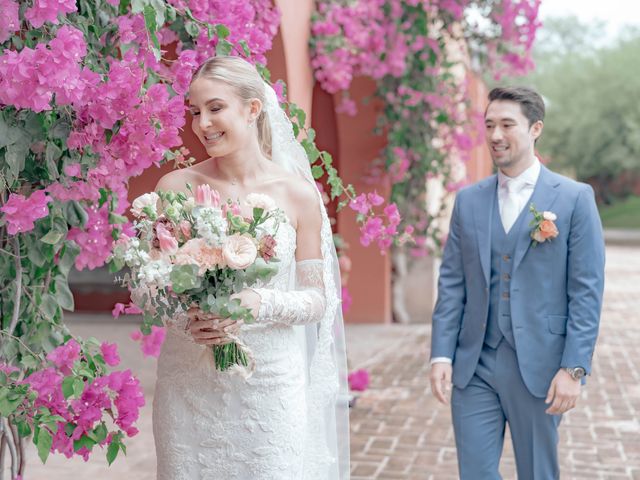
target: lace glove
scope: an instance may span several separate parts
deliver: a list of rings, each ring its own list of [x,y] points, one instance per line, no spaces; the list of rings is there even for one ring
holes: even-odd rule
[[[296,263],[296,281],[295,290],[285,291],[267,288],[251,289],[260,296],[260,304],[258,314],[256,318],[256,322],[270,322],[291,325],[296,325],[316,323],[322,319],[326,306],[326,302],[323,278],[323,261],[319,259],[303,260]]]

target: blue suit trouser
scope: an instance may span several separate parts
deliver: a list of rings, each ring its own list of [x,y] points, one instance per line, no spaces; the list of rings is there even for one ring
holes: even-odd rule
[[[489,480],[500,479],[499,466],[504,440],[505,425],[508,421],[511,434],[519,480],[551,480],[559,478],[558,456],[557,452],[558,436],[557,428],[562,416],[546,414],[547,405],[545,399],[533,396],[524,384],[520,372],[516,353],[504,338],[495,349],[484,345],[476,371],[470,382],[464,389],[454,388],[452,394],[452,413],[460,476],[461,480]]]

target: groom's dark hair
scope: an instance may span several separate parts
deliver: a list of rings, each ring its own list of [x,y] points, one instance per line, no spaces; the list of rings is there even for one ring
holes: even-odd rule
[[[499,100],[504,101],[510,101],[518,103],[524,116],[529,120],[529,128],[538,121],[543,121],[545,114],[545,106],[544,101],[540,95],[534,90],[527,87],[508,86],[504,87],[497,87],[491,90],[488,95],[489,103]]]

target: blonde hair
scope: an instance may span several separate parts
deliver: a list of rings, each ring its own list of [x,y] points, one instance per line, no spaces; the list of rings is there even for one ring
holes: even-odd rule
[[[240,98],[248,102],[253,99],[259,99],[263,107],[256,121],[260,148],[264,155],[271,159],[272,145],[272,139],[270,125],[265,108],[266,99],[264,81],[254,66],[240,57],[232,56],[216,56],[208,59],[196,70],[191,81],[192,82],[199,78],[222,81],[233,87]]]

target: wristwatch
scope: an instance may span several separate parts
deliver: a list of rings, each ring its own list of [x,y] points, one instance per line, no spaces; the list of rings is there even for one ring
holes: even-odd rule
[[[571,368],[567,367],[563,369],[575,380],[578,380],[585,376],[586,372],[584,368],[582,367],[575,367]]]

